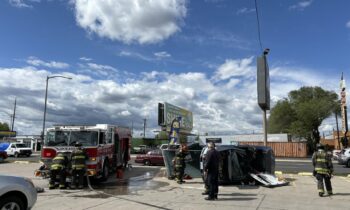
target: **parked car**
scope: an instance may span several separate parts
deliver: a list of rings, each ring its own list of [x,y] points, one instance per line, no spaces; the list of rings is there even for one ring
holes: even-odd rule
[[[2,162],[6,159],[7,159],[8,156],[6,151],[0,151],[0,162]]]
[[[140,146],[133,147],[133,153],[142,154],[146,154],[148,152],[147,145],[138,145]]]
[[[347,165],[345,166],[350,167],[350,148],[345,148],[347,149],[342,149],[338,159],[338,163],[341,165]]]
[[[153,150],[151,151],[150,151],[145,154],[141,154],[136,156],[135,163],[143,163],[145,165],[164,165],[164,161],[161,150]]]
[[[341,150],[333,150],[332,153],[332,157],[334,160],[338,160],[339,157],[341,153]]]
[[[0,150],[2,151],[6,151],[8,156],[13,156],[17,158],[18,157],[22,155],[29,157],[32,153],[32,149],[25,144],[23,143],[11,142],[13,143],[0,143]]]
[[[9,176],[0,175],[0,209],[22,210],[27,209],[31,209],[34,205],[37,199],[37,190],[31,180],[23,177]]]

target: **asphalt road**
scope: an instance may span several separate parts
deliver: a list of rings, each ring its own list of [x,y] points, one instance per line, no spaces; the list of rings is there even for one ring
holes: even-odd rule
[[[311,159],[283,159],[277,158],[276,161],[275,169],[276,171],[280,171],[286,174],[290,173],[293,174],[303,172],[312,172],[313,168],[312,166]],[[29,157],[24,157],[26,156],[16,158],[12,157],[7,157],[9,158],[5,161],[12,162],[17,161],[21,161],[38,162],[40,159],[40,153],[34,153]],[[337,161],[333,161],[334,173],[334,175],[345,175],[350,174],[350,169],[338,164]],[[133,165],[141,165],[143,164],[138,164],[134,162],[136,155],[132,153],[130,163]]]
[[[284,173],[291,173],[308,172],[312,172],[313,168],[312,163],[310,159],[277,159],[276,162],[275,170],[277,171],[281,171]],[[350,169],[338,164],[337,161],[333,161],[334,175],[345,175],[350,174]]]

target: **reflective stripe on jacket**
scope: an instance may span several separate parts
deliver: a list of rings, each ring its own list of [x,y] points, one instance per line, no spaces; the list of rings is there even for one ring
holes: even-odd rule
[[[80,149],[77,149],[72,152],[71,160],[72,168],[73,169],[84,169],[86,166],[85,159],[86,161],[87,157],[84,151]]]
[[[56,157],[54,158],[53,159],[52,164],[50,168],[52,169],[50,170],[59,170],[65,167],[67,163],[67,157],[62,154],[63,153],[58,153]]]
[[[182,152],[180,152],[176,154],[175,161],[175,167],[178,168],[184,168],[185,166],[185,156],[187,155]]]
[[[313,160],[314,158],[315,166],[315,171],[320,174],[326,174],[330,173],[330,169],[328,165],[329,160],[328,159],[327,153],[323,150],[318,150],[314,155]]]

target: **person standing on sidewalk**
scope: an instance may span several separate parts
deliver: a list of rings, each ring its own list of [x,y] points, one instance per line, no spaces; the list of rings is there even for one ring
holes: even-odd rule
[[[332,195],[333,194],[332,190],[331,179],[333,171],[333,167],[332,163],[331,158],[326,152],[323,145],[321,144],[317,144],[316,149],[318,150],[313,153],[312,160],[314,168],[314,174],[318,182],[317,188],[318,187],[319,195],[321,198],[324,194],[324,184],[325,184],[328,195]]]
[[[207,183],[209,187],[209,192],[208,197],[205,198],[205,200],[213,200],[218,199],[218,188],[219,168],[219,161],[220,157],[219,152],[215,149],[215,145],[213,142],[209,142],[208,145],[208,151],[206,155],[206,162],[204,166],[204,171],[205,175],[207,178]]]

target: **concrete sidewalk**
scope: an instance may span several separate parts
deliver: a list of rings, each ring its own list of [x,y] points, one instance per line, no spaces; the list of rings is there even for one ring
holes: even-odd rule
[[[90,190],[88,187],[83,190],[48,190],[47,187],[48,180],[34,177],[33,171],[41,165],[36,163],[21,164],[8,163],[0,166],[0,174],[7,174],[23,176],[32,178],[36,186],[45,187],[45,192],[38,194],[38,199],[33,209],[38,210],[57,209],[61,210],[70,209],[159,209],[211,209],[246,209],[250,210],[257,209],[265,210],[278,209],[285,209],[289,210],[302,209],[314,210],[325,209],[340,209],[342,210],[349,209],[350,195],[350,178],[336,176],[332,178],[334,196],[319,197],[316,187],[316,181],[314,177],[310,176],[290,175],[286,174],[282,176],[291,183],[289,186],[278,187],[274,188],[267,188],[259,186],[219,186],[219,199],[215,201],[206,201],[201,193],[203,190],[203,184],[200,178],[188,180],[184,184],[180,185],[175,182],[164,177],[164,169],[155,177],[147,177],[147,174],[138,180],[118,180],[114,177],[110,177],[108,183],[96,190]],[[125,178],[137,170],[137,165],[129,171],[125,171]],[[160,170],[155,167],[148,168],[143,166],[143,170]]]

